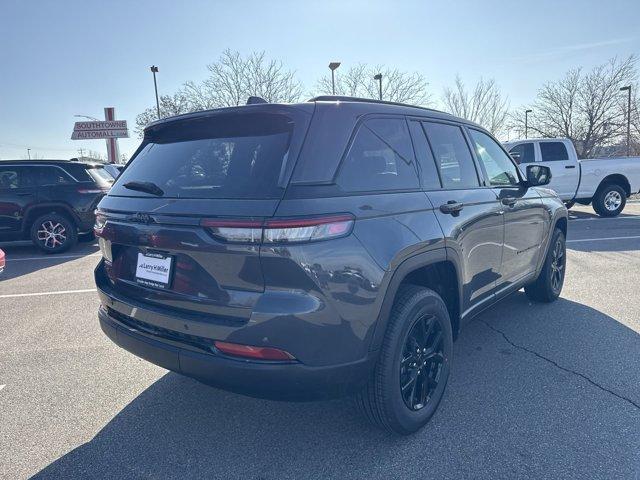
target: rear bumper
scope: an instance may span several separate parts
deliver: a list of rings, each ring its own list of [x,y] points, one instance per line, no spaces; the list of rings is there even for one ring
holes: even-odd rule
[[[164,368],[196,379],[212,386],[244,395],[280,400],[295,400],[304,401],[343,396],[357,391],[365,381],[372,367],[371,359],[366,359],[355,363],[317,367],[306,366],[298,362],[286,363],[248,361],[226,357],[213,353],[199,352],[152,335],[125,324],[109,314],[108,310],[101,305],[98,316],[102,330],[117,345],[139,357]]]

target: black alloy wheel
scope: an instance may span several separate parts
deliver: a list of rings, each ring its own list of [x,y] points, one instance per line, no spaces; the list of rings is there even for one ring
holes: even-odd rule
[[[400,368],[400,384],[401,394],[407,407],[412,410],[420,410],[426,406],[438,385],[443,365],[444,357],[443,350],[444,346],[443,333],[438,322],[433,315],[425,315],[418,318],[409,332],[405,341]]]

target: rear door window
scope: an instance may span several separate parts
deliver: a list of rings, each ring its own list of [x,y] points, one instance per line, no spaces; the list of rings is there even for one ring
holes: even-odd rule
[[[535,157],[534,144],[530,142],[528,143],[523,143],[515,146],[511,148],[509,152],[516,155],[520,164],[532,163],[535,162]]]
[[[74,183],[74,179],[65,171],[61,168],[54,166],[41,166],[37,167],[34,167],[37,172],[37,181],[38,185],[46,186],[66,184]]]
[[[421,124],[419,121],[410,121],[409,123],[413,144],[420,167],[422,182],[423,187],[428,190],[437,189],[441,188],[438,171],[436,166],[434,157]]]
[[[145,137],[146,144],[119,177],[111,190],[110,195],[133,196],[150,196],[146,193],[128,189],[123,186],[129,182],[151,182],[160,188],[168,198],[202,198],[261,199],[280,198],[284,190],[278,185],[283,164],[287,159],[294,123],[289,117],[279,114],[246,114],[230,114],[172,122],[160,126]]]
[[[564,143],[560,142],[540,142],[539,147],[540,145],[541,155],[542,161],[565,161],[569,160],[568,153]]]
[[[479,180],[472,156],[460,126],[431,122],[424,122],[423,125],[433,152],[444,188],[455,189],[462,189],[479,187]]]
[[[402,190],[419,188],[419,184],[411,142],[406,121],[400,118],[387,118],[383,119],[370,119],[361,124],[345,157],[340,168],[336,182],[342,190],[352,192]]]

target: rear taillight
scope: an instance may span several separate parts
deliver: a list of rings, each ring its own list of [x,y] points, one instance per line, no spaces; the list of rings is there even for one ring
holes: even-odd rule
[[[295,360],[295,357],[283,350],[271,347],[262,347],[245,345],[218,341],[215,341],[214,344],[217,350],[227,355],[251,359],[277,361],[290,361]]]
[[[304,242],[334,238],[346,235],[351,231],[354,221],[353,215],[335,215],[331,216],[301,219],[271,219],[266,221],[264,231],[263,239],[264,243],[277,243]]]
[[[201,225],[209,230],[213,236],[226,242],[239,243],[262,243],[269,244],[309,242],[336,238],[348,235],[353,230],[354,218],[350,213],[317,217],[297,218],[274,218],[263,221],[226,219],[205,219],[201,221]]]
[[[199,223],[208,229],[214,237],[224,241],[236,243],[260,243],[262,239],[262,221],[223,219],[204,219]]]

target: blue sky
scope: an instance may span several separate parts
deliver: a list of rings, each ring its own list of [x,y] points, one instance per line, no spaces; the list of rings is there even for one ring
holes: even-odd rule
[[[103,106],[115,106],[118,119],[126,119],[133,125],[135,115],[154,103],[153,84],[149,66],[156,63],[160,69],[158,80],[160,93],[172,93],[186,81],[204,79],[207,64],[215,61],[226,47],[245,53],[263,49],[269,57],[284,60],[310,91],[319,76],[328,75],[327,62],[337,60],[345,67],[359,62],[382,64],[424,74],[435,97],[459,74],[469,85],[481,77],[494,77],[515,107],[531,101],[542,83],[560,77],[567,69],[578,66],[589,68],[613,57],[640,53],[639,0],[513,1],[302,1],[102,1],[82,0],[36,1],[0,0],[0,159],[25,157],[27,147],[43,158],[66,158],[77,155],[79,147],[106,153],[104,141],[70,141],[75,113],[103,118]],[[139,141],[136,137],[119,141],[121,152],[132,154]]]

